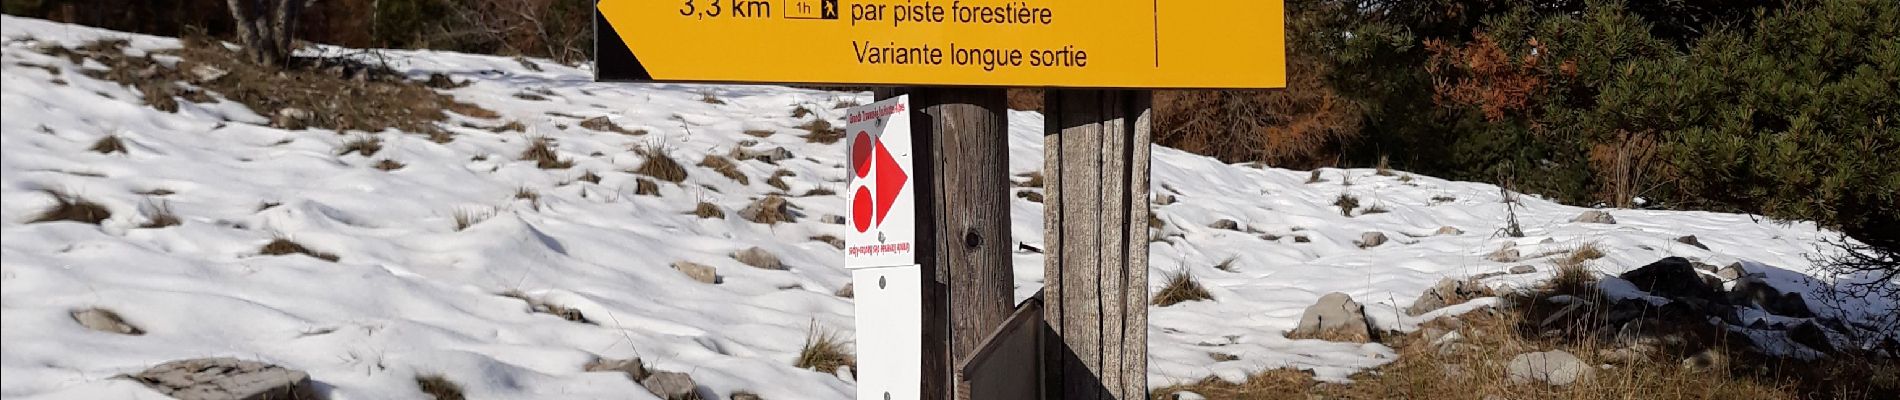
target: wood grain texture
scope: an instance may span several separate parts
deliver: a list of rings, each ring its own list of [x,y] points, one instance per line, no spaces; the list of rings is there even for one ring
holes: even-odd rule
[[[1148,92],[1124,91],[1051,90],[1045,94],[1046,127],[1045,132],[1045,317],[1050,325],[1050,336],[1045,338],[1045,377],[1050,383],[1045,399],[1146,399],[1147,225],[1150,117]]]

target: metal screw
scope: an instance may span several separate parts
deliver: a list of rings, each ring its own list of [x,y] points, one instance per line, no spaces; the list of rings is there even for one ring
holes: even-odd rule
[[[883,396],[884,400],[891,400],[892,398],[891,394],[889,392],[885,392]]]
[[[886,287],[886,279],[883,275],[879,277],[878,286],[881,290],[882,289]]]

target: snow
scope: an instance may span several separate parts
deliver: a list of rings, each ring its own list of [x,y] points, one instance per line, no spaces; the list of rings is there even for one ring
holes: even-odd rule
[[[510,58],[428,51],[386,51],[399,70],[418,78],[437,71],[474,84],[444,92],[502,115],[493,121],[459,115],[443,126],[457,137],[444,145],[404,132],[287,131],[262,126],[271,110],[249,110],[239,103],[180,103],[179,113],[162,113],[143,104],[137,91],[78,73],[106,67],[37,53],[39,44],[79,45],[100,38],[128,38],[135,53],[178,47],[176,40],[5,16],[0,132],[0,238],[1,394],[8,398],[154,398],[157,393],[113,376],[182,358],[228,356],[264,361],[308,372],[335,400],[419,397],[414,374],[439,372],[477,398],[652,398],[617,373],[582,372],[591,357],[641,357],[654,368],[688,373],[719,399],[741,390],[777,399],[845,398],[855,391],[849,374],[798,369],[792,365],[810,330],[851,335],[853,302],[832,294],[849,280],[841,251],[811,237],[844,234],[845,226],[819,222],[846,209],[841,195],[801,196],[812,189],[844,190],[844,144],[807,144],[791,109],[802,106],[842,127],[843,103],[869,103],[871,95],[779,87],[594,83],[590,72],[541,60],[539,73]],[[1531,286],[1551,275],[1550,262],[1569,249],[1592,243],[1608,255],[1587,265],[1610,276],[1671,255],[1718,265],[1744,260],[1751,270],[1778,271],[1776,281],[1825,288],[1807,257],[1831,233],[1808,222],[1775,222],[1738,214],[1617,209],[1615,225],[1570,223],[1583,209],[1525,196],[1516,210],[1527,238],[1496,236],[1508,216],[1496,186],[1363,169],[1324,169],[1322,182],[1307,184],[1308,172],[1230,164],[1168,148],[1154,148],[1153,190],[1180,200],[1155,210],[1166,225],[1151,244],[1151,289],[1160,289],[1162,272],[1189,271],[1216,299],[1150,308],[1150,384],[1157,387],[1215,376],[1236,381],[1268,368],[1299,367],[1334,382],[1397,357],[1387,346],[1285,339],[1306,306],[1329,291],[1351,294],[1379,327],[1410,331],[1423,321],[1496,302],[1491,298],[1413,317],[1400,311],[1437,280],[1537,265],[1538,273],[1490,277],[1484,283],[1502,289]],[[736,211],[774,189],[765,180],[779,169],[791,171],[789,199],[803,217],[771,227],[742,220]],[[1041,169],[1042,118],[1033,112],[1010,112],[1010,173]],[[779,164],[738,161],[752,182],[743,185],[695,164],[706,154],[725,154],[750,139],[752,149],[786,148],[796,156]],[[45,189],[77,194],[113,211],[103,225],[26,222],[54,202]],[[661,183],[659,196],[635,195],[640,147],[660,147],[690,170],[682,184]],[[89,331],[70,320],[68,312],[89,307],[113,309],[147,334],[128,336]],[[1012,232],[1018,242],[1041,247],[1042,205],[1011,196]],[[517,157],[532,137],[549,137],[574,168],[547,171]],[[1043,256],[1019,251],[1014,256],[1019,301],[1040,288]],[[342,257],[334,263],[303,256],[260,256],[259,247],[279,236]],[[511,290],[581,311],[593,325],[530,312],[526,302],[496,294]],[[755,245],[781,257],[789,270],[748,268],[728,255]],[[680,259],[716,266],[724,283],[703,285],[668,267]],[[373,157],[335,154],[344,142],[363,135],[382,138],[384,149]],[[1332,203],[1343,192],[1390,212],[1344,217]],[[158,203],[176,212],[183,225],[155,229],[138,228]],[[109,133],[126,139],[129,154],[97,154],[86,149]],[[641,136],[590,131],[577,122],[602,115]],[[1865,301],[1842,317],[1869,321],[1897,308]],[[700,200],[719,205],[729,217],[703,220],[690,213]],[[1366,231],[1384,232],[1392,241],[1362,250],[1353,241]],[[1516,263],[1492,262],[1484,256],[1509,245],[1526,256]],[[495,133],[462,125],[491,126],[522,121],[529,133]],[[456,213],[494,214],[463,231],[454,230]],[[370,168],[384,157],[408,164],[395,172]],[[1238,221],[1243,232],[1210,228],[1220,218]],[[1714,252],[1674,241],[1691,233]],[[538,202],[514,198],[523,187],[539,193]],[[758,128],[778,132],[762,139],[741,133]],[[1432,235],[1443,225],[1462,229],[1461,235]],[[521,92],[540,92],[547,102],[516,98]],[[598,184],[576,180],[590,170],[603,178]],[[1209,352],[1237,355],[1236,360],[1215,362]]]

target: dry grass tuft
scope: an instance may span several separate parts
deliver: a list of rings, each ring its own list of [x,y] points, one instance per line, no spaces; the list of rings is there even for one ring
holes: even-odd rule
[[[1597,278],[1586,265],[1588,261],[1603,257],[1604,253],[1593,243],[1586,243],[1574,249],[1566,256],[1553,262],[1557,267],[1555,274],[1546,284],[1550,291],[1563,294],[1570,294],[1588,298],[1595,297]]]
[[[382,149],[382,140],[375,136],[365,135],[361,135],[345,141],[337,154],[340,156],[356,153],[364,157],[371,157]]]
[[[392,159],[385,158],[380,160],[373,165],[374,168],[384,171],[392,171],[404,168],[406,165],[400,162],[395,161]]]
[[[838,334],[821,328],[814,324],[808,333],[807,339],[794,365],[799,368],[810,369],[827,373],[833,373],[843,366],[852,366],[855,371],[855,356],[844,345]]]
[[[1396,175],[1391,171],[1389,164],[1389,160],[1387,156],[1381,155],[1376,166],[1376,175],[1383,176],[1392,176]]]
[[[657,183],[649,179],[640,178],[636,180],[636,187],[635,194],[639,195],[660,196],[658,184]]]
[[[701,218],[706,218],[721,219],[725,218],[725,213],[721,208],[714,204],[709,202],[702,201],[697,204],[693,214]]]
[[[818,187],[807,191],[799,197],[827,196],[832,195],[836,195],[835,191],[829,188],[823,187]]]
[[[180,225],[182,222],[178,216],[173,212],[168,203],[162,201],[156,202],[148,201],[145,207],[148,221],[140,225],[140,228],[154,229]]]
[[[578,125],[583,128],[598,131],[620,133],[620,134],[634,136],[645,135],[647,132],[643,130],[635,131],[628,130],[615,123],[609,118],[605,116],[583,119]]]
[[[774,172],[766,181],[769,186],[776,188],[783,192],[789,192],[790,188],[788,183],[782,178],[796,176],[792,171],[781,169]]]
[[[301,254],[322,260],[332,262],[337,262],[340,258],[334,254],[312,250],[300,244],[279,236],[263,246],[260,250],[260,254],[273,256],[280,255]]]
[[[803,105],[799,105],[794,108],[790,114],[791,118],[797,119],[801,119],[813,114],[813,111],[807,107]]]
[[[1304,183],[1311,184],[1324,182],[1321,170],[1315,169],[1310,172],[1308,180]]]
[[[723,105],[727,103],[721,99],[712,91],[709,90],[700,92],[700,101],[704,103],[715,105]]]
[[[1044,176],[1042,172],[1038,171],[1036,172],[1031,172],[1018,175],[1019,176],[1025,178],[1024,181],[1016,183],[1017,187],[1029,187],[1040,188],[1044,186]]]
[[[111,217],[111,212],[103,206],[80,197],[52,190],[45,190],[44,193],[54,197],[55,203],[52,207],[45,210],[28,223],[35,223],[65,221],[78,222],[96,225]]]
[[[575,179],[579,181],[587,182],[595,184],[599,184],[603,178],[591,171],[587,171]]]
[[[414,379],[421,391],[436,400],[466,400],[460,385],[439,374],[419,374]]]
[[[531,140],[529,146],[520,156],[520,160],[534,161],[539,169],[565,169],[573,166],[572,160],[559,157],[552,149],[552,140],[545,137],[536,137]]]
[[[725,157],[711,154],[707,154],[698,165],[702,167],[710,168],[724,176],[737,182],[742,185],[749,185],[749,177],[741,171],[736,163]]]
[[[1359,206],[1359,202],[1358,198],[1347,193],[1341,193],[1336,199],[1333,205],[1339,207],[1342,216],[1351,217],[1353,216],[1352,211]]]
[[[798,128],[809,132],[805,139],[810,143],[829,144],[834,144],[845,138],[845,133],[844,129],[834,127],[829,121],[821,118],[815,118]]]
[[[1154,295],[1153,304],[1164,307],[1188,301],[1214,300],[1211,294],[1195,279],[1189,271],[1184,270],[1166,274],[1167,281],[1163,288]]]
[[[1365,208],[1361,211],[1361,215],[1366,215],[1386,213],[1391,211],[1379,204],[1375,204]]]
[[[127,154],[127,147],[122,139],[117,135],[107,135],[94,143],[89,150],[103,154],[110,154],[114,153]]]
[[[493,217],[496,213],[495,209],[485,208],[467,208],[455,210],[453,217],[455,231],[462,231]]]
[[[1238,261],[1238,256],[1231,256],[1213,266],[1217,269],[1228,272],[1238,272],[1234,264]]]
[[[743,130],[744,134],[755,137],[762,138],[767,138],[772,136],[776,133],[774,130],[762,129]]]
[[[657,146],[648,146],[638,151],[647,159],[638,169],[630,172],[655,178],[664,181],[676,183],[682,182],[689,175],[683,166],[666,154],[665,150]]]

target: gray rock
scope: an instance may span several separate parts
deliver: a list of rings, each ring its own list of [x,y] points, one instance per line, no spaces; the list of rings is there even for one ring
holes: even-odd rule
[[[1517,355],[1508,363],[1507,368],[1510,380],[1515,383],[1524,383],[1537,382],[1555,386],[1566,386],[1589,377],[1595,370],[1570,353],[1560,350],[1526,353]]]
[[[1159,194],[1154,197],[1153,205],[1162,206],[1170,205],[1176,203],[1177,199],[1174,195],[1166,194]]]
[[[1717,271],[1716,275],[1726,281],[1733,281],[1749,274],[1741,262],[1735,262]]]
[[[1711,264],[1704,263],[1699,261],[1692,262],[1695,269],[1712,274],[1719,272],[1719,268]]]
[[[1381,245],[1387,242],[1388,240],[1387,236],[1381,232],[1374,231],[1362,233],[1361,238],[1355,243],[1361,248],[1369,248]]]
[[[1464,343],[1448,343],[1441,346],[1437,346],[1437,352],[1442,357],[1448,357],[1460,354],[1470,353],[1478,350],[1476,346]]]
[[[1537,271],[1536,267],[1529,265],[1518,265],[1510,268],[1508,272],[1512,274],[1527,274],[1532,273]]]
[[[783,270],[787,268],[777,256],[759,247],[751,247],[734,253],[732,257],[744,264],[758,268],[772,270]]]
[[[696,263],[688,261],[677,261],[672,264],[672,268],[681,271],[689,277],[700,282],[710,284],[720,284],[722,280],[717,274],[716,268],[711,266]]]
[[[1729,300],[1735,304],[1753,304],[1773,314],[1777,315],[1800,318],[1809,318],[1815,316],[1799,293],[1785,292],[1769,284],[1764,277],[1753,275],[1748,275],[1735,280],[1734,286],[1728,293]]]
[[[1583,223],[1616,224],[1616,221],[1612,215],[1606,211],[1600,210],[1588,210],[1572,220],[1572,222]]]
[[[1447,306],[1460,303],[1484,295],[1482,286],[1468,281],[1449,278],[1442,278],[1439,282],[1422,293],[1407,310],[1408,315],[1418,315]]]
[[[1795,326],[1787,332],[1788,338],[1792,341],[1821,352],[1834,352],[1835,348],[1824,329],[1813,320],[1808,320]]]
[[[736,392],[731,395],[730,400],[763,400],[762,396],[748,392]]]
[[[854,290],[854,283],[847,283],[847,284],[835,292],[834,294],[839,297],[848,298],[854,298],[855,293]]]
[[[797,215],[792,212],[789,202],[779,195],[767,195],[751,203],[739,212],[741,217],[752,222],[771,225],[783,222],[796,222]]]
[[[1363,306],[1352,300],[1348,294],[1334,292],[1323,296],[1313,305],[1306,308],[1297,327],[1287,337],[1298,339],[1315,339],[1344,342],[1365,343],[1374,340],[1374,333],[1364,314]]]
[[[1639,289],[1654,295],[1672,299],[1693,298],[1714,301],[1720,299],[1721,287],[1711,286],[1701,279],[1690,262],[1680,257],[1667,257],[1619,275],[1619,278],[1629,281]]]
[[[1696,247],[1705,250],[1709,249],[1706,245],[1702,244],[1696,236],[1692,235],[1687,235],[1676,238],[1675,241],[1680,243]]]
[[[1503,263],[1515,262],[1519,260],[1521,256],[1519,251],[1515,248],[1502,248],[1487,255],[1486,258],[1492,261]]]
[[[1703,371],[1704,370],[1725,370],[1728,366],[1728,359],[1727,355],[1715,349],[1707,349],[1683,359],[1680,363],[1683,369]]]
[[[167,362],[130,376],[129,378],[168,396],[181,400],[247,400],[316,398],[307,373],[261,362],[222,357],[181,360]]]
[[[193,77],[195,83],[203,83],[215,81],[227,75],[228,71],[216,67],[208,64],[200,64],[193,67],[189,70]]]
[[[843,225],[847,223],[846,217],[839,215],[826,215],[820,218],[820,223],[839,225]]]
[[[666,400],[697,400],[701,398],[698,392],[697,385],[691,377],[684,373],[663,371],[654,373],[639,382],[657,397]]]
[[[1221,219],[1209,225],[1210,227],[1215,229],[1232,230],[1239,231],[1239,226],[1236,221],[1229,219]]]
[[[621,372],[636,382],[640,381],[648,377],[649,373],[639,356],[628,359],[609,359],[605,358],[597,359],[584,366],[584,370],[588,372]]]
[[[1435,235],[1460,235],[1465,232],[1455,227],[1447,226],[1443,226],[1435,232]]]
[[[97,331],[129,335],[142,335],[144,331],[126,322],[115,312],[99,308],[90,308],[88,309],[72,311],[70,315],[75,321],[87,328]]]
[[[732,157],[739,160],[757,160],[771,164],[775,164],[782,161],[794,158],[793,153],[782,147],[776,147],[766,150],[755,150],[747,148],[735,148],[732,152]]]

